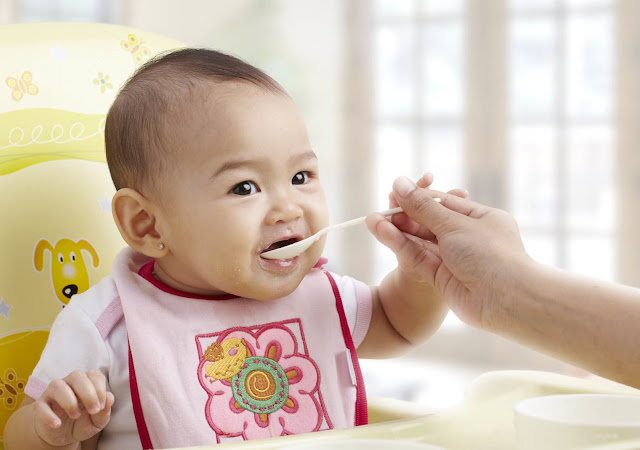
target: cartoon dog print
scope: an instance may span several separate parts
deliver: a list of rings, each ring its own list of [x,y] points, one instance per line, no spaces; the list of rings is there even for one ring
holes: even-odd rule
[[[44,258],[45,250],[51,251],[51,280],[55,294],[64,307],[73,295],[86,291],[89,287],[89,277],[82,253],[83,249],[91,255],[94,269],[98,267],[99,263],[98,253],[88,241],[81,239],[76,242],[70,239],[61,238],[53,246],[45,239],[41,239],[35,246],[33,257],[34,268],[41,273],[44,267]]]

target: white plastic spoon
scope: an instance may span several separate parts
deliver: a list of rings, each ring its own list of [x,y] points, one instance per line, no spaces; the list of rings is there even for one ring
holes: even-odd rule
[[[358,218],[327,227],[321,230],[309,237],[289,245],[262,253],[261,256],[266,259],[288,259],[299,255],[305,251],[325,234],[331,231],[356,225],[364,223],[366,216]],[[380,212],[383,216],[388,216],[404,211],[399,207]]]
[[[325,234],[331,231],[356,225],[361,224],[365,222],[366,216],[354,219],[324,228],[313,235],[309,237],[289,245],[262,253],[261,256],[266,259],[288,259],[299,255],[306,250],[321,237]],[[388,216],[404,211],[399,207],[380,212],[381,215]],[[434,198],[435,202],[440,202],[441,198]]]
[[[367,216],[363,216],[358,218],[327,227],[321,230],[309,237],[289,245],[262,253],[261,256],[266,259],[288,259],[299,255],[305,251],[322,236],[330,231],[348,227],[364,223]],[[404,211],[399,207],[380,212],[381,215],[388,216]],[[437,197],[433,199],[437,202],[441,202],[441,199]]]

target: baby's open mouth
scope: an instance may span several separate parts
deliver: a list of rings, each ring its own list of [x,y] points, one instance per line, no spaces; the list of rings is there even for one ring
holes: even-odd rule
[[[289,238],[291,239],[287,239],[275,242],[265,249],[264,248],[263,253],[269,251],[281,248],[292,244],[298,241],[298,239],[296,238]]]

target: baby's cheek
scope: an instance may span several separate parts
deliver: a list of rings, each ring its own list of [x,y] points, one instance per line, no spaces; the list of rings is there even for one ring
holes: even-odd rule
[[[327,236],[323,236],[319,241],[310,248],[307,252],[308,261],[306,261],[307,266],[306,269],[305,274],[307,273],[315,266],[322,256],[325,248]]]

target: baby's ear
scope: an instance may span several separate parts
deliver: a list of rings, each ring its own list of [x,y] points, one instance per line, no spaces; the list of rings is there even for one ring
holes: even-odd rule
[[[144,196],[134,189],[126,188],[122,188],[115,193],[112,202],[112,210],[113,216],[120,233],[127,244],[137,251],[150,257],[157,258],[164,256],[166,249],[164,245],[158,245],[162,243],[162,238],[156,227],[156,218],[152,203]]]

